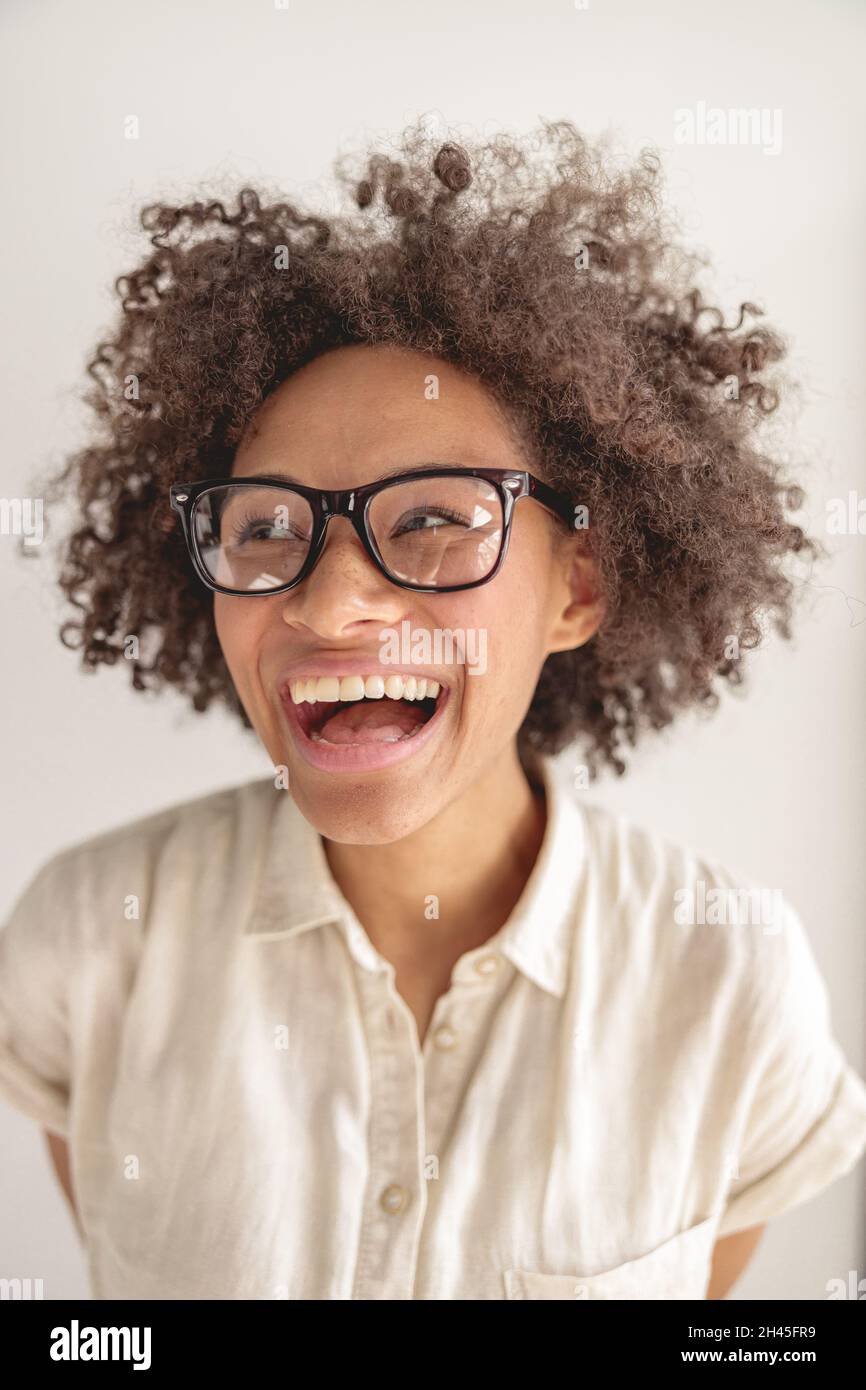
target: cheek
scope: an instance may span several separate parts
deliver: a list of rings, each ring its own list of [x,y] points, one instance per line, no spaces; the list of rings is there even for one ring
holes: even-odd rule
[[[225,660],[239,694],[249,687],[249,675],[255,668],[255,661],[259,643],[259,630],[262,618],[254,612],[255,605],[231,596],[216,594],[214,598],[214,622],[218,640]]]
[[[527,507],[523,515],[516,518],[510,549],[500,573],[490,585],[475,591],[472,621],[487,631],[487,674],[485,678],[473,678],[468,684],[477,686],[492,708],[519,713],[521,718],[531,700],[548,651],[547,638],[550,624],[552,561],[550,541],[543,524],[544,518],[531,513]]]
[[[431,615],[432,623],[464,633],[467,662],[464,684],[465,697],[471,702],[475,697],[481,701],[479,708],[494,718],[500,711],[514,707],[522,710],[531,699],[545,655],[545,617],[538,589],[528,575],[520,573],[516,566],[509,574],[506,566],[490,584],[465,593],[452,595],[447,609]]]
[[[220,646],[227,663],[231,668],[232,660],[232,652],[235,642],[235,632],[236,624],[233,620],[230,602],[226,596],[219,594],[214,594],[214,623],[217,636]]]
[[[489,632],[488,645],[512,665],[534,658],[535,654],[543,651],[550,583],[550,558],[543,543],[544,538],[529,525],[520,532],[516,523],[511,547],[501,570],[491,584],[477,589],[474,620],[480,626],[486,626]],[[471,590],[467,598],[474,597]]]

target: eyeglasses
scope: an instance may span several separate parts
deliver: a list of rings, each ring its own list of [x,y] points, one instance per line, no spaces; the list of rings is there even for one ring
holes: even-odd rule
[[[507,552],[515,502],[522,497],[533,498],[572,526],[575,512],[570,500],[528,472],[505,469],[419,468],[352,489],[326,491],[263,476],[176,483],[170,489],[170,506],[180,516],[189,553],[199,578],[214,592],[246,596],[269,595],[294,589],[311,571],[322,553],[328,522],[334,516],[349,517],[369,558],[385,577],[399,587],[424,592],[445,592],[473,588],[490,581],[498,572]]]

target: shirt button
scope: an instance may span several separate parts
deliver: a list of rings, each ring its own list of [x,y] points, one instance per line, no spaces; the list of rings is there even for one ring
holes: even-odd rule
[[[395,1183],[385,1188],[380,1197],[380,1204],[384,1210],[390,1214],[397,1214],[405,1207],[408,1196],[407,1190]]]
[[[458,1038],[458,1034],[451,1026],[444,1024],[436,1029],[433,1034],[433,1042],[435,1047],[440,1050],[449,1050],[455,1046]]]
[[[487,955],[478,959],[475,963],[475,970],[480,974],[486,976],[492,975],[499,968],[499,958],[494,955]]]

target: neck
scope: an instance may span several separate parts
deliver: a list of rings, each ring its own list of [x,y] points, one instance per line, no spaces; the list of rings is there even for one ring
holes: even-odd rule
[[[322,840],[334,879],[376,948],[387,960],[426,955],[435,945],[452,954],[484,943],[507,919],[519,899],[537,857],[544,835],[547,817],[543,792],[530,786],[514,746],[511,757],[500,759],[457,799],[421,828],[394,843],[370,846]],[[435,894],[439,916],[433,916],[428,901]]]

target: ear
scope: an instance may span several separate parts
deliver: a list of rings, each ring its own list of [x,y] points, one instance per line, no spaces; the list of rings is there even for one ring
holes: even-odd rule
[[[558,556],[558,572],[553,592],[555,606],[547,644],[548,654],[582,646],[594,636],[604,618],[606,606],[600,592],[597,568],[588,550],[584,535],[572,535],[565,540]]]

